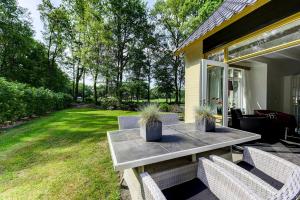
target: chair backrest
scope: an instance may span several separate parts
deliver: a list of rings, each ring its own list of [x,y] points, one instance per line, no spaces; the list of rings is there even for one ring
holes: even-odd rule
[[[176,124],[180,123],[179,119],[178,114],[174,113],[168,113],[166,114],[161,114],[161,120],[164,126],[165,125],[169,125]]]
[[[244,184],[232,175],[224,170],[224,169],[211,161],[205,158],[200,158],[198,165],[198,171],[197,175],[199,179],[203,182],[218,199],[229,200],[235,199],[252,200],[257,200],[262,199],[258,195],[251,190]]]
[[[140,173],[142,185],[143,185],[143,198],[146,200],[166,200],[166,199],[162,192],[150,175],[146,172],[145,172],[141,174]]]
[[[118,118],[119,130],[130,129],[137,128],[141,127],[139,125],[140,116],[119,116]],[[178,116],[176,113],[168,113],[166,114],[161,114],[161,120],[163,125],[169,125],[176,124],[180,123]]]
[[[119,116],[118,119],[119,130],[129,129],[138,128],[139,128],[139,122],[138,124],[140,117],[141,116]]]
[[[240,118],[244,117],[243,116],[241,110],[242,109],[235,109],[231,108],[230,110],[231,110],[232,126],[234,128],[235,128],[239,129],[240,127]]]
[[[299,168],[294,170],[292,173],[292,174],[288,179],[287,181],[283,186],[271,200],[295,200],[300,197],[300,166]]]

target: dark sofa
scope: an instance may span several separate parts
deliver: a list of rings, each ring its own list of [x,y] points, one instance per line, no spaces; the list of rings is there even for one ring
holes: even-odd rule
[[[268,110],[255,110],[253,115],[243,115],[240,109],[231,109],[232,127],[238,129],[256,133],[261,134],[263,140],[268,141],[272,141],[276,142],[280,139],[284,139],[286,130],[290,136],[291,135],[294,134],[297,123],[295,117],[292,115],[281,112],[279,112]]]

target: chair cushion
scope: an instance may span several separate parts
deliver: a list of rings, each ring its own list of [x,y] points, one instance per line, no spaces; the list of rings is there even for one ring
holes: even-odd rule
[[[278,190],[280,190],[283,186],[284,184],[275,179],[270,176],[266,174],[260,170],[251,165],[244,161],[240,161],[237,165],[250,172],[263,180]]]
[[[196,178],[192,180],[170,188],[166,189],[162,191],[165,197],[169,200],[190,199],[194,199],[217,200],[218,198],[206,187],[204,183],[203,183],[197,178]]]

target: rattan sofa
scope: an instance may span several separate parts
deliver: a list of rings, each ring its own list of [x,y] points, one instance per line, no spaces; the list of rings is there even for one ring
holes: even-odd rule
[[[202,190],[190,198],[195,199],[208,199],[212,200],[213,199],[232,200],[236,199],[250,200],[254,200],[261,199],[256,194],[247,188],[248,187],[221,167],[209,160],[205,158],[200,158],[198,164],[196,177],[201,181],[202,186]],[[145,200],[163,200],[168,199],[151,176],[146,172],[141,174],[141,179],[143,186],[143,196]],[[173,177],[169,176],[172,179],[181,179],[176,172]],[[184,174],[185,169],[181,168],[181,174]],[[170,183],[173,185],[174,181],[170,179]],[[178,195],[176,199],[182,199]],[[179,192],[183,193],[186,191],[181,191]],[[190,173],[187,171],[191,169],[189,169],[185,172]]]
[[[148,172],[141,174],[141,180],[143,184],[143,189],[144,199],[148,200],[181,199],[245,199],[288,200],[294,200],[299,198],[300,190],[300,167],[290,162],[266,152],[254,148],[246,147],[243,154],[243,160],[236,164],[217,156],[210,156],[210,160],[203,158],[199,160],[198,167],[196,163],[149,176]],[[193,184],[188,184],[196,178],[199,179],[197,191],[193,191]],[[184,197],[184,193],[192,193]]]

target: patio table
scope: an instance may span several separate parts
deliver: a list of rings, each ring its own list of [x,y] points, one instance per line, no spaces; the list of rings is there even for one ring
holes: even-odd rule
[[[195,129],[195,124],[191,123],[182,123],[180,124],[164,126],[162,131],[163,135],[161,141],[157,142],[145,142],[140,136],[140,128],[133,129],[110,131],[107,134],[109,145],[115,171],[121,171],[126,169],[143,167],[144,166],[186,156],[193,155],[222,148],[255,140],[260,139],[260,135],[226,127],[217,127],[215,132],[202,132]]]

